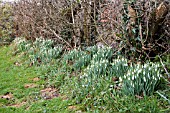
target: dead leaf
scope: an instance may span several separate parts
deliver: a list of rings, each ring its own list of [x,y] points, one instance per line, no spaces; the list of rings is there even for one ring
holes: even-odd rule
[[[139,99],[143,99],[143,97],[138,95],[135,95],[135,97]]]
[[[41,78],[37,77],[32,79],[34,80],[32,81],[36,82],[40,80],[40,79]]]
[[[20,103],[11,105],[9,106],[14,107],[18,108],[26,104],[26,102],[24,102]]]
[[[76,110],[78,108],[75,106],[69,106],[68,109],[72,110]]]
[[[13,98],[13,97],[12,93],[8,93],[2,96],[0,96],[0,97],[5,99],[9,99]]]
[[[14,65],[19,66],[20,66],[22,65],[18,62],[14,62]]]
[[[130,18],[130,23],[131,25],[135,24],[136,20],[136,12],[129,4],[128,7],[128,15]]]
[[[25,84],[24,87],[27,88],[33,88],[37,87],[37,84],[31,83],[27,84]]]
[[[158,21],[162,19],[168,12],[168,6],[163,2],[157,7],[156,12],[156,20]]]
[[[112,78],[112,79],[114,82],[119,80],[119,78],[115,77]]]
[[[32,61],[29,65],[29,67],[32,67],[34,63]]]
[[[122,88],[119,86],[114,86],[114,89],[119,90]]]
[[[59,94],[57,90],[58,89],[52,88],[47,88],[40,91],[41,92],[41,96],[45,99],[52,99],[59,96]]]
[[[63,100],[68,100],[68,97],[66,96],[61,96],[62,100],[65,101]]]

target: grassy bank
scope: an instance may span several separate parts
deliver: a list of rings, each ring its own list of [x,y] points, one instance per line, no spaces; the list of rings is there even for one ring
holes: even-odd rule
[[[0,47],[0,98],[0,112],[3,113],[14,113],[12,112],[19,113],[26,113],[26,112],[30,113],[47,112],[69,112],[68,108],[69,104],[69,100],[64,100],[60,97],[58,97],[58,91],[53,89],[49,89],[45,86],[46,80],[42,78],[44,77],[41,75],[45,75],[49,69],[48,67],[38,66],[40,67],[34,66],[30,66],[25,62],[27,58],[20,54],[15,56],[12,54],[11,47],[7,46],[3,46],[5,47]],[[49,99],[46,97],[50,91],[56,93],[56,95],[52,95]]]
[[[164,85],[161,81],[155,83],[162,83],[159,87],[164,86],[166,87],[162,89],[154,86],[148,82],[143,81],[145,79],[137,77],[141,79],[136,79],[136,81],[142,81],[139,85],[133,82],[137,88],[131,90],[132,86],[127,84],[133,80],[127,80],[122,76],[128,75],[125,73],[135,73],[136,67],[140,67],[142,69],[142,73],[148,73],[152,76],[152,73],[156,77],[155,73],[148,70],[155,66],[150,64],[145,66],[139,65],[131,67],[125,64],[128,62],[124,58],[120,59],[111,59],[112,53],[109,48],[100,50],[98,50],[94,47],[84,50],[73,50],[69,52],[62,54],[58,51],[60,50],[55,48],[55,52],[49,47],[44,46],[40,45],[38,46],[32,45],[36,51],[36,53],[31,53],[32,49],[28,48],[27,44],[25,42],[16,47],[21,49],[21,51],[16,50],[14,45],[0,47],[0,108],[0,112],[5,113],[28,113],[54,113],[59,112],[63,113],[70,112],[111,112],[118,113],[116,112],[131,113],[168,113],[170,107],[168,101],[170,95],[168,86]],[[162,93],[161,94],[168,99],[167,100],[159,95],[155,90],[153,91],[150,89],[141,89],[147,94],[141,93],[140,89],[144,85],[148,86],[148,83],[151,87],[158,88],[157,91]],[[46,54],[46,53],[49,49],[51,53]],[[151,81],[157,80],[156,78],[152,79],[151,77]],[[37,49],[42,46],[43,48]],[[155,72],[159,72],[157,69]],[[141,75],[145,77],[145,74]],[[124,81],[120,81],[121,78]],[[47,49],[42,49],[45,47]],[[46,50],[42,52],[41,50]]]

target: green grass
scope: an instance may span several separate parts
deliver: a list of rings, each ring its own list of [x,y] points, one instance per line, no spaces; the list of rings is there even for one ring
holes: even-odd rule
[[[13,97],[9,99],[0,98],[0,113],[10,113],[15,112],[19,113],[28,112],[33,113],[31,112],[37,113],[46,111],[53,112],[59,111],[68,112],[67,108],[70,102],[66,101],[62,101],[59,97],[52,100],[44,100],[39,96],[40,94],[40,90],[47,86],[43,85],[46,84],[47,80],[43,79],[43,77],[49,70],[50,67],[42,66],[37,67],[35,66],[30,66],[24,61],[28,58],[20,55],[15,55],[17,56],[12,55],[11,47],[7,46],[2,46],[4,47],[0,47],[0,94],[1,96],[5,95],[9,93],[12,93]],[[36,84],[36,87],[32,88],[25,88],[24,85],[29,84],[31,83]],[[18,108],[14,107],[10,107],[11,105],[20,104],[23,102],[25,102],[26,103],[22,106]],[[39,81],[33,81],[34,77],[35,79],[37,77],[42,77]],[[20,66],[15,65],[15,61],[22,65]]]

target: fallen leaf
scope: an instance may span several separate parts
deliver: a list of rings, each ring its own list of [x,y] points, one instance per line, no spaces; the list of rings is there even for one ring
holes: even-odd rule
[[[9,99],[13,98],[13,97],[12,93],[8,93],[2,96],[0,96],[0,97],[5,99]]]
[[[20,103],[11,105],[9,106],[14,107],[18,108],[26,104],[26,102],[24,102]]]
[[[122,88],[119,86],[114,86],[114,89],[119,90]]]
[[[63,100],[68,100],[68,97],[66,96],[61,96],[62,100],[65,101]]]
[[[25,84],[24,87],[27,88],[33,88],[37,87],[37,84],[31,83],[29,84]]]
[[[34,63],[32,62],[28,65],[31,67],[32,67]]]
[[[119,80],[119,78],[115,77],[112,78],[112,79],[114,82]]]
[[[69,106],[68,109],[72,110],[76,110],[78,108],[75,106]]]
[[[14,65],[19,66],[20,66],[22,65],[18,62],[14,62]]]
[[[52,88],[46,88],[40,91],[41,95],[44,99],[52,99],[59,96],[59,94],[57,90],[58,89]]]
[[[37,77],[32,79],[34,80],[32,81],[36,82],[40,80],[40,78]]]
[[[135,97],[139,99],[143,99],[143,97],[138,95],[135,95]]]

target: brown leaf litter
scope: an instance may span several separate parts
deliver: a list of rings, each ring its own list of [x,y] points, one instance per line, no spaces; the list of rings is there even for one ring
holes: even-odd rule
[[[77,108],[77,106],[68,106],[68,109],[72,110],[76,110]]]
[[[33,88],[37,87],[37,84],[31,83],[27,84],[25,84],[24,87],[27,88]]]
[[[14,65],[16,66],[20,66],[22,65],[18,62],[14,62]]]
[[[39,81],[41,79],[38,77],[31,79],[35,82]]]
[[[55,98],[59,96],[59,94],[57,90],[58,89],[52,88],[46,88],[42,90],[41,89],[40,93],[42,97],[42,98],[47,99],[51,99]]]
[[[10,107],[14,107],[18,108],[26,104],[26,102],[20,102],[22,103],[12,104],[14,105],[9,105]]]
[[[13,98],[13,94],[11,93],[7,93],[4,95],[0,96],[0,98],[6,99],[10,100],[9,99]]]

